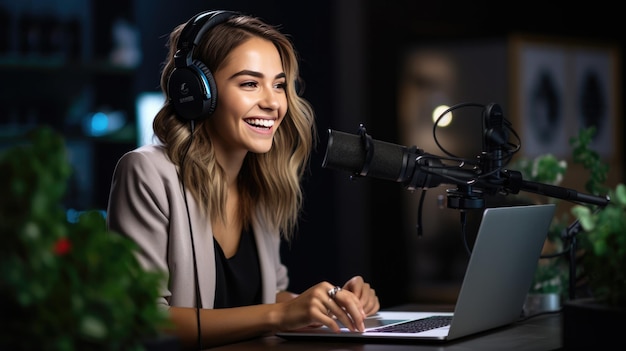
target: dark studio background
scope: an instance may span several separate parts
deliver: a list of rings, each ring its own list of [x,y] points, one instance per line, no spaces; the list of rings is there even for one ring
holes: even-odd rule
[[[291,290],[299,292],[324,279],[339,285],[353,275],[361,274],[375,286],[384,307],[416,300],[410,293],[411,278],[409,269],[412,253],[405,250],[408,245],[403,207],[404,189],[397,183],[367,178],[350,181],[347,173],[322,168],[328,128],[354,133],[361,122],[375,139],[399,144],[397,109],[398,82],[403,52],[409,46],[425,43],[472,43],[478,41],[505,42],[511,34],[543,35],[594,42],[611,42],[624,51],[623,20],[612,6],[597,1],[581,7],[548,4],[443,2],[439,1],[377,1],[373,0],[265,1],[178,1],[150,0],[32,1],[27,5],[0,0],[0,79],[2,83],[0,110],[0,144],[9,145],[26,127],[47,122],[65,133],[77,156],[75,183],[68,204],[78,209],[105,208],[111,174],[118,158],[136,145],[133,122],[135,97],[141,92],[158,90],[160,65],[166,53],[165,43],[170,30],[201,10],[223,8],[256,15],[279,27],[291,36],[301,57],[301,73],[306,85],[304,93],[316,110],[320,140],[304,184],[306,200],[299,232],[292,243],[284,247],[284,261],[290,268]],[[43,13],[76,30],[65,58],[23,51],[23,16]],[[133,68],[113,67],[105,62],[112,48],[111,25],[118,18],[126,18],[140,33],[141,63]],[[129,124],[113,135],[95,138],[82,135],[78,111],[92,111],[102,106],[126,112]],[[506,114],[509,103],[498,87],[509,85],[506,76],[492,74],[490,63],[478,63],[474,80],[463,82],[475,90],[461,99],[501,103]],[[618,71],[618,125],[623,138],[623,73]],[[624,156],[623,145],[619,143],[620,153]],[[617,169],[624,169],[622,160]]]

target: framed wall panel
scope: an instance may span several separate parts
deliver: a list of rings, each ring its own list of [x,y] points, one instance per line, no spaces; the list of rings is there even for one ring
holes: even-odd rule
[[[527,157],[533,157],[547,153],[566,159],[571,158],[570,138],[577,135],[580,129],[595,126],[597,130],[592,147],[607,160],[618,160],[621,153],[622,125],[619,117],[620,103],[617,99],[620,89],[620,54],[617,46],[609,44],[579,42],[568,39],[515,37],[511,40],[512,46],[512,98],[515,118],[514,122],[521,134],[522,144],[521,154]]]

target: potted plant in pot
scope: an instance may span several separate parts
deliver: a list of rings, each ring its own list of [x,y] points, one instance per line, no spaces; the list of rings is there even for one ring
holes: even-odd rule
[[[562,301],[566,298],[569,279],[568,272],[568,263],[566,258],[563,254],[564,250],[561,234],[569,221],[569,217],[565,213],[561,218],[555,217],[551,223],[532,284],[527,296],[524,307],[524,313],[529,316],[539,312],[560,310]],[[520,172],[525,180],[558,186],[561,182],[567,169],[567,162],[556,158],[553,154],[548,153],[536,156],[532,159],[520,158],[511,167]],[[540,195],[526,195],[516,195],[522,198],[522,202],[533,203],[557,203],[561,200]]]
[[[592,322],[586,313],[582,318],[583,322],[573,322],[572,314],[582,310],[621,315],[626,307],[626,188],[623,183],[611,188],[606,185],[608,166],[601,159],[598,153],[589,148],[596,129],[590,128],[581,130],[577,136],[570,139],[573,161],[581,164],[588,173],[588,179],[585,185],[587,192],[601,197],[608,195],[610,199],[608,205],[603,208],[591,205],[578,204],[571,207],[570,215],[577,221],[568,226],[571,220],[567,213],[554,220],[548,234],[542,257],[536,273],[527,304],[552,294],[559,294],[564,304],[565,327],[568,337],[590,335],[581,329],[593,325],[605,328],[606,323]],[[557,186],[566,169],[567,164],[546,153],[531,160],[521,158],[514,166],[527,179]],[[568,261],[564,253],[570,254],[570,250],[576,250],[577,262]],[[571,263],[578,267],[576,276],[570,277],[570,268]],[[574,295],[566,288],[570,283],[570,278],[576,286]],[[543,198],[526,200],[530,202],[559,201]],[[581,330],[572,329],[573,325],[580,326]]]
[[[583,253],[580,267],[587,281],[589,295],[569,301],[563,307],[563,341],[565,347],[596,347],[605,343],[614,347],[619,345],[626,346],[626,342],[618,329],[626,318],[626,187],[622,182],[611,188],[604,184],[607,178],[608,166],[601,161],[598,153],[589,148],[595,130],[592,128],[581,131],[578,137],[571,140],[573,148],[574,162],[580,162],[591,175],[585,187],[592,194],[608,194],[610,198],[609,204],[602,208],[595,206],[575,205],[570,212],[579,220],[581,230],[577,235],[579,246]]]
[[[157,306],[156,300],[165,277],[162,273],[143,270],[134,254],[134,243],[119,235],[113,235],[107,230],[105,219],[99,211],[88,211],[73,222],[68,220],[62,201],[71,171],[63,138],[49,127],[39,127],[30,132],[26,140],[22,140],[0,153],[0,231],[3,243],[0,247],[0,301],[1,309],[0,350],[142,350],[158,344],[157,340],[162,339],[173,349],[177,349],[177,341],[161,332],[169,324],[166,312]]]

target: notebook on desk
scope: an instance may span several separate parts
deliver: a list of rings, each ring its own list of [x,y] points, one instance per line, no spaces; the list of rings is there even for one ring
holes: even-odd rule
[[[472,252],[453,312],[380,311],[375,315],[367,318],[364,332],[351,332],[346,328],[342,328],[342,332],[336,333],[326,327],[301,329],[277,333],[278,336],[289,339],[306,339],[310,340],[334,338],[366,339],[442,341],[451,340],[511,324],[520,318],[527,293],[530,287],[555,209],[555,204],[489,208],[484,211]],[[428,321],[429,327],[422,331],[407,330],[406,327]]]

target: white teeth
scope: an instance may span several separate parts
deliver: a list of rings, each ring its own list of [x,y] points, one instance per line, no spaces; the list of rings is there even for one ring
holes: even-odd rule
[[[268,128],[273,126],[275,121],[274,120],[262,119],[247,119],[246,121],[247,123],[252,125],[264,127]]]

